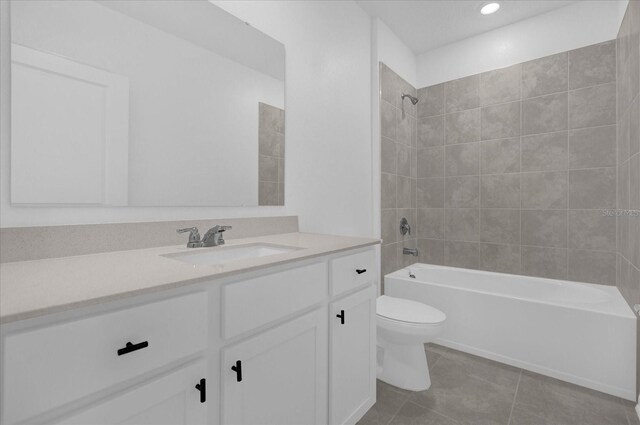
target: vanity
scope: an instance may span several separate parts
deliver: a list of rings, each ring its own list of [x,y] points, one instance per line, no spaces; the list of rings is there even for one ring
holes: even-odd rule
[[[228,241],[226,245],[208,248],[162,247],[1,264],[0,331],[2,343],[1,424],[41,423],[82,424],[94,423],[213,424],[355,424],[375,402],[375,302],[379,277],[375,249],[378,240],[299,233],[291,233]]]

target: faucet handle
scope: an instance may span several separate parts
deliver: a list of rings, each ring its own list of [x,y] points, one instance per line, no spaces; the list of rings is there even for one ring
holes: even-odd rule
[[[200,242],[200,235],[197,227],[192,227],[188,228],[176,229],[177,234],[178,233],[184,233],[189,232],[189,243],[186,245],[189,247],[194,247],[196,243]]]

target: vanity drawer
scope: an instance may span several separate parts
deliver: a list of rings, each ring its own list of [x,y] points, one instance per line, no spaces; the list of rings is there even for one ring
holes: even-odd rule
[[[4,388],[3,395],[4,417],[3,423],[8,424],[27,419],[109,387],[205,349],[207,344],[207,293],[200,292],[105,314],[20,333],[7,335],[4,341]],[[134,346],[119,352],[130,341]]]
[[[241,281],[225,285],[222,290],[223,320],[223,336],[228,339],[276,320],[323,301],[326,297],[328,292],[328,277],[326,261],[312,264]]]
[[[368,250],[348,255],[333,259],[330,263],[331,271],[332,295],[336,295],[365,284],[374,282],[377,274],[377,269],[374,249],[368,249]]]

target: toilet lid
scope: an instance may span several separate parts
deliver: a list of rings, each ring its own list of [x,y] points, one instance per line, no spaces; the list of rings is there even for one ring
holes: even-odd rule
[[[433,324],[442,322],[446,319],[446,315],[439,310],[431,306],[418,302],[405,299],[386,296],[387,295],[383,295],[377,298],[377,303],[376,310],[377,314],[386,318],[403,322],[427,324]]]

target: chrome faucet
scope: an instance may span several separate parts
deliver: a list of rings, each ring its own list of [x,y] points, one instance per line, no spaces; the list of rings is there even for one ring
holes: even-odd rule
[[[213,246],[217,246],[225,244],[225,240],[223,238],[223,232],[232,229],[232,226],[226,226],[216,225],[207,231],[202,240],[202,246],[208,247]]]
[[[187,245],[188,248],[206,247],[217,246],[225,244],[225,240],[223,238],[223,232],[232,228],[232,226],[226,226],[216,225],[207,231],[205,235],[201,238],[197,227],[193,227],[180,229],[176,229],[177,233],[184,233],[189,232],[189,239]]]

